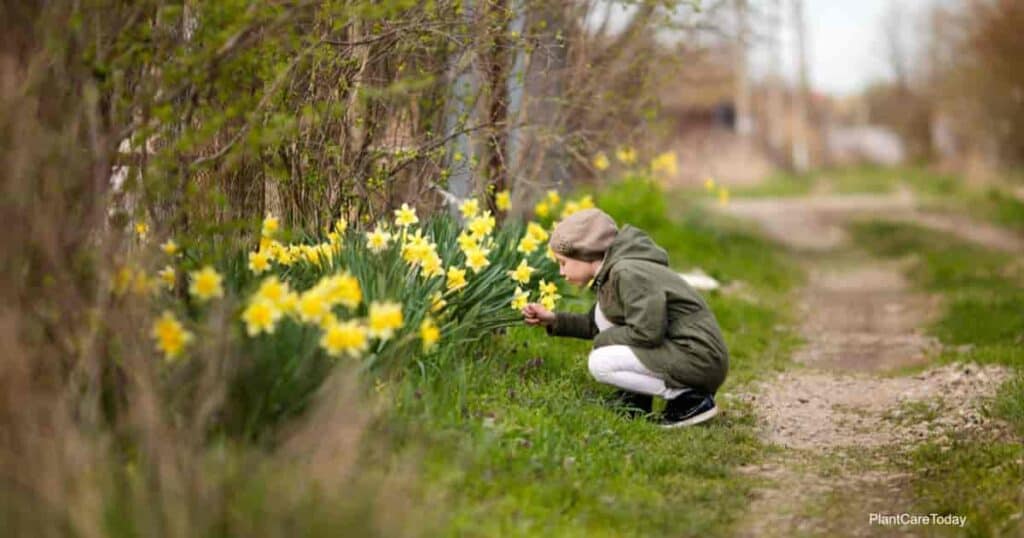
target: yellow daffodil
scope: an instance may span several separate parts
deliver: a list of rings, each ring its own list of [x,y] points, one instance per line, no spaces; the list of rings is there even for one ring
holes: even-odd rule
[[[709,176],[709,177],[705,178],[704,183],[705,190],[709,192],[714,192],[716,184],[713,178]]]
[[[421,264],[422,275],[427,278],[431,278],[444,275],[443,262],[442,258],[433,249],[429,254],[422,259]]]
[[[156,282],[147,275],[143,270],[140,269],[135,272],[131,287],[132,291],[135,295],[142,296],[148,295],[156,290]]]
[[[577,212],[581,209],[578,202],[570,201],[566,203],[560,216],[563,219]]]
[[[660,154],[653,159],[651,163],[651,171],[656,174],[661,173],[672,176],[678,173],[678,166],[676,153],[673,151],[669,151]]]
[[[346,354],[357,359],[368,347],[368,341],[366,328],[356,321],[352,320],[341,322],[335,320],[327,325],[319,342],[321,347],[331,356],[336,357]]]
[[[467,259],[465,265],[475,273],[479,272],[486,267],[490,265],[490,261],[486,258],[490,251],[481,247],[475,247],[465,252]]]
[[[478,200],[473,197],[462,202],[459,206],[460,211],[464,219],[468,220],[478,216],[480,209]]]
[[[366,232],[367,242],[367,246],[372,252],[379,253],[386,249],[391,238],[391,234],[387,232],[379,225],[371,232]]]
[[[440,330],[431,318],[427,317],[420,323],[420,337],[422,341],[422,348],[425,352],[430,350],[437,342],[440,338]]]
[[[250,302],[242,314],[242,318],[246,325],[246,331],[249,336],[255,336],[260,333],[264,332],[269,334],[273,334],[277,321],[282,317],[282,312],[278,305],[271,301],[257,295]]]
[[[176,282],[176,272],[173,266],[168,265],[158,272],[158,277],[167,289],[173,289]]]
[[[443,297],[441,292],[438,291],[431,295],[431,304],[430,313],[436,313],[440,311],[447,305],[447,301]]]
[[[190,273],[191,279],[189,293],[199,301],[204,302],[215,297],[223,297],[224,294],[222,285],[223,277],[212,266],[206,266],[201,269]]]
[[[262,225],[261,234],[263,237],[272,238],[278,231],[280,226],[279,219],[272,215],[268,214],[264,219]]]
[[[498,210],[503,211],[507,211],[510,207],[510,191],[504,190],[505,191],[498,192],[495,198],[495,204]]]
[[[531,276],[535,269],[529,266],[526,260],[524,259],[519,264],[516,269],[508,271],[507,272],[512,279],[523,284],[528,284],[530,280]]]
[[[617,159],[623,164],[630,165],[636,162],[636,152],[634,148],[628,147],[621,147],[617,149],[616,154]]]
[[[718,193],[718,200],[720,205],[727,205],[729,202],[729,190],[724,187],[720,187]]]
[[[546,309],[550,310],[554,310],[556,306],[556,301],[561,296],[555,295],[545,295],[541,297],[540,302]]]
[[[553,262],[557,262],[557,259],[553,250],[551,248],[549,244],[546,250],[545,257],[552,261]]]
[[[341,304],[350,309],[354,309],[358,307],[363,298],[361,287],[357,279],[349,273],[345,272],[340,274],[329,276],[320,281],[315,287],[318,292],[322,294],[330,305]]]
[[[270,254],[266,251],[259,251],[255,252],[250,252],[248,259],[248,267],[255,275],[259,275],[266,271],[270,268]]]
[[[275,276],[271,276],[264,279],[257,290],[255,295],[261,298],[269,301],[280,306],[285,295],[289,290],[287,283],[283,283]]]
[[[534,237],[530,235],[525,235],[520,241],[517,247],[517,251],[526,254],[530,254],[534,252],[539,246],[539,241]]]
[[[546,199],[549,205],[553,207],[558,205],[560,203],[561,199],[560,195],[557,190],[553,189],[547,191],[546,195]]]
[[[403,203],[400,209],[395,210],[394,214],[396,218],[395,222],[397,226],[404,228],[419,222],[419,220],[414,209],[409,207],[408,203]]]
[[[173,239],[169,239],[161,245],[161,250],[166,254],[170,256],[176,255],[179,251],[179,247]]]
[[[550,214],[550,207],[546,201],[540,201],[535,205],[534,210],[535,215],[540,218],[547,218]]]
[[[595,206],[592,195],[589,194],[582,197],[579,201],[579,205],[580,209],[585,209],[594,208]]]
[[[447,272],[446,287],[448,291],[456,291],[461,289],[467,285],[466,274],[466,270],[456,267],[450,267]]]
[[[127,292],[134,278],[134,270],[128,266],[124,266],[119,268],[114,277],[112,287],[114,294],[118,295],[122,295]]]
[[[539,284],[539,292],[543,295],[552,295],[557,294],[558,290],[557,285],[552,282],[548,282],[542,279]]]
[[[403,319],[402,308],[400,304],[391,302],[377,303],[379,302],[373,302],[370,307],[369,314],[369,332],[371,336],[383,340],[387,340],[393,335],[395,331],[403,326]]]
[[[307,323],[318,324],[330,313],[330,304],[323,289],[315,287],[301,294],[295,307],[300,320]]]
[[[488,210],[482,214],[472,219],[469,223],[468,228],[472,236],[479,241],[492,232],[496,223],[495,219]]]
[[[144,221],[139,220],[135,222],[134,229],[139,239],[143,241],[147,239],[149,232],[149,225]]]
[[[281,296],[278,304],[283,313],[294,316],[298,315],[299,294],[294,291],[288,290]]]
[[[167,359],[173,359],[179,357],[186,346],[192,341],[193,337],[191,333],[185,329],[170,311],[165,311],[156,321],[152,327],[151,334],[155,341],[157,349],[163,353]]]
[[[401,254],[404,260],[410,264],[415,264],[420,263],[423,258],[429,254],[430,250],[430,244],[426,237],[422,237],[422,230],[418,230],[411,236],[403,234],[404,238],[401,250]]]
[[[529,291],[524,291],[518,286],[515,291],[514,296],[511,302],[511,308],[516,310],[520,310],[525,307],[528,303],[529,297]]]
[[[471,250],[479,246],[477,239],[467,232],[464,229],[460,234],[457,239],[460,249],[464,252]]]
[[[343,217],[339,217],[336,221],[334,225],[334,231],[338,233],[339,236],[344,234],[347,230],[348,224],[347,220]]]
[[[341,234],[335,231],[331,231],[326,234],[327,238],[326,244],[330,246],[332,250],[339,251],[342,243],[342,238]]]
[[[603,171],[609,168],[610,162],[607,156],[604,152],[599,152],[592,158],[592,166],[599,171]]]
[[[527,235],[532,237],[539,242],[543,242],[547,240],[549,236],[548,232],[539,223],[533,222],[529,222],[527,226]]]
[[[320,249],[316,248],[306,245],[302,245],[302,253],[305,260],[309,263],[316,266],[321,266],[323,261],[321,256],[322,252]]]

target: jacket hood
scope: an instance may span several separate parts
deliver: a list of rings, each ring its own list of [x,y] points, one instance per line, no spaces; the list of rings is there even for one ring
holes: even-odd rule
[[[627,259],[643,260],[666,266],[668,265],[668,256],[666,251],[654,243],[647,233],[633,226],[626,224],[621,227],[614,240],[606,253],[602,264],[591,286],[596,290],[606,281],[611,269],[617,262]]]

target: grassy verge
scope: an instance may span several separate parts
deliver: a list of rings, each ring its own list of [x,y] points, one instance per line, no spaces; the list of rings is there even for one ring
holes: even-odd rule
[[[1015,432],[1014,438],[997,440],[972,438],[966,435],[955,436],[952,446],[927,443],[912,451],[902,465],[915,469],[914,491],[921,512],[951,513],[967,515],[967,528],[959,531],[974,536],[1019,535],[1024,529],[1024,442],[1024,302],[1024,267],[1020,259],[1005,253],[995,252],[957,241],[945,235],[904,224],[865,222],[853,227],[854,235],[860,244],[882,256],[891,257],[914,253],[916,260],[910,272],[911,279],[922,288],[946,297],[945,312],[930,329],[945,345],[941,360],[1004,364],[1013,370],[1011,379],[1000,388],[990,407],[990,412],[1009,423]]]
[[[709,221],[697,213],[667,215],[665,197],[646,183],[630,182],[598,195],[598,204],[622,223],[632,223],[650,232],[669,252],[673,265],[681,270],[698,265],[727,281],[746,281],[756,302],[717,292],[708,296],[732,351],[732,372],[721,393],[723,414],[707,426],[667,432],[649,423],[625,419],[600,403],[610,389],[593,381],[585,368],[590,342],[547,337],[539,328],[513,327],[506,337],[449,355],[436,370],[423,372],[417,380],[393,389],[399,406],[395,426],[401,437],[423,441],[424,479],[428,487],[442,492],[450,534],[476,536],[540,535],[599,536],[722,535],[745,507],[751,483],[735,471],[738,466],[760,460],[766,448],[757,439],[752,412],[726,396],[735,386],[767,370],[783,367],[797,338],[786,329],[785,293],[794,282],[793,267],[752,235],[729,224]],[[595,299],[588,292],[567,299],[565,309],[584,312]]]

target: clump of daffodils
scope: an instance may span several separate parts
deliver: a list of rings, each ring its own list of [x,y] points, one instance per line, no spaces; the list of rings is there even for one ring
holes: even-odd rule
[[[591,195],[586,195],[577,200],[568,200],[562,205],[562,200],[557,190],[550,190],[546,192],[545,197],[536,204],[534,208],[534,212],[537,217],[541,219],[545,219],[556,216],[563,219],[576,212],[581,210],[595,207],[593,199]],[[546,237],[543,239],[537,237],[537,242],[542,242]]]

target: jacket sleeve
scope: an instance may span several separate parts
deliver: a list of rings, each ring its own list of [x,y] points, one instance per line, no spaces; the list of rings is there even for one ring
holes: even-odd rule
[[[649,274],[638,271],[632,271],[617,278],[617,291],[624,310],[625,324],[608,328],[595,337],[594,348],[617,344],[645,347],[656,347],[662,344],[666,337],[668,320],[666,293],[653,280]]]
[[[594,319],[595,304],[588,313],[580,314],[561,312],[555,313],[555,322],[551,325],[546,327],[547,334],[551,336],[562,336],[586,339],[593,339],[595,335],[599,332]]]

